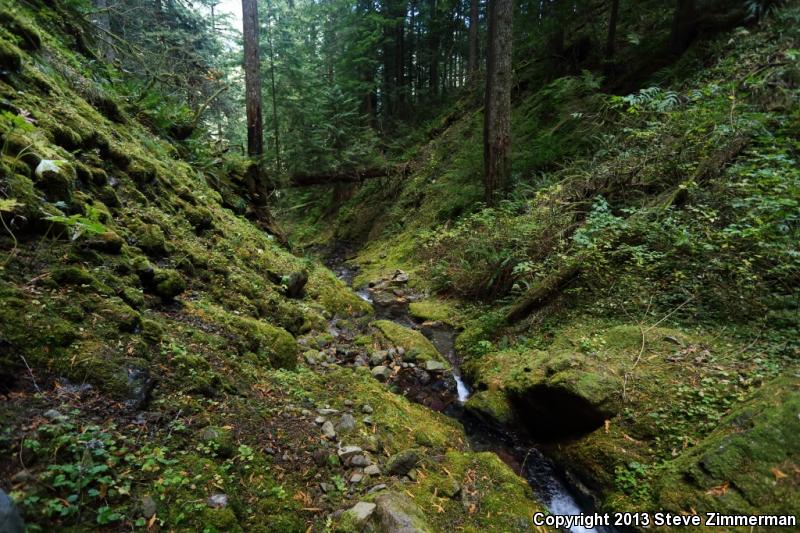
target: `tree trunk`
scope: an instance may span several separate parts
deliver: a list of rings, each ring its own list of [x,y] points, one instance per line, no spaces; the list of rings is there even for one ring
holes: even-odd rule
[[[617,28],[619,7],[619,0],[612,0],[611,11],[610,15],[605,54],[607,61],[613,58],[615,51],[616,32]]]
[[[271,99],[272,103],[272,116],[275,154],[276,162],[276,167],[279,173],[281,169],[281,153],[278,118],[277,113],[277,101],[275,75],[275,58],[272,33],[272,5],[268,1],[267,34],[270,58]]]
[[[431,96],[435,97],[438,95],[439,81],[439,70],[440,36],[438,18],[439,13],[438,4],[438,0],[432,0],[431,13],[429,28],[430,39],[429,56],[430,60],[429,67],[429,91]]]
[[[470,81],[474,81],[477,75],[478,67],[478,19],[479,15],[478,4],[478,0],[470,0],[469,46],[468,57],[468,72]]]
[[[99,39],[100,45],[100,55],[106,62],[111,63],[115,60],[115,49],[109,41],[111,38],[111,23],[108,0],[94,0],[94,6],[97,11],[94,22],[101,31],[102,34]]]
[[[687,49],[694,37],[696,28],[695,19],[696,14],[695,5],[695,0],[677,0],[677,5],[673,19],[669,45],[670,54],[679,55]]]
[[[486,79],[486,95],[484,113],[484,159],[485,167],[484,184],[485,202],[491,205],[496,201],[498,195],[505,187],[511,168],[510,152],[511,144],[511,125],[510,121],[511,105],[513,26],[513,10],[514,4],[512,0],[489,0],[489,46]]]
[[[247,182],[249,191],[254,197],[262,195],[262,201],[266,200],[266,190],[261,173],[261,160],[263,156],[263,123],[261,101],[261,86],[257,0],[242,0],[244,49],[247,132],[247,152],[252,161],[248,171]]]

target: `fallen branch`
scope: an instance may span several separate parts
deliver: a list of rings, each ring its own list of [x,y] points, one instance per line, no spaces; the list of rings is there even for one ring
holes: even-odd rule
[[[577,258],[546,278],[523,294],[512,307],[506,315],[506,322],[510,324],[518,321],[528,315],[534,310],[548,301],[559,291],[575,279],[580,274],[582,259]]]

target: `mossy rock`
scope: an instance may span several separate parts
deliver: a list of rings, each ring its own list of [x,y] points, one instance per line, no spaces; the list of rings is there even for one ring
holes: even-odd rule
[[[188,353],[183,353],[175,355],[170,362],[181,378],[178,383],[190,392],[195,392],[203,395],[207,397],[216,397],[225,385],[221,376],[216,372],[211,369],[211,365],[200,355]]]
[[[420,321],[437,321],[455,327],[459,326],[458,313],[452,304],[438,299],[429,299],[409,303],[409,312],[411,316]]]
[[[211,211],[206,208],[200,207],[186,206],[184,210],[184,214],[188,221],[196,231],[204,231],[213,228],[214,220]]]
[[[147,253],[156,256],[161,256],[167,253],[167,249],[166,238],[163,229],[159,226],[155,224],[136,224],[134,228],[135,241],[137,246]]]
[[[133,332],[137,330],[141,324],[141,316],[120,298],[114,297],[103,300],[102,305],[103,308],[100,314],[118,325],[120,331],[127,332]]]
[[[400,325],[394,322],[386,320],[379,320],[371,323],[383,336],[388,344],[398,347],[402,347],[405,351],[404,358],[421,363],[429,360],[438,361],[444,364],[449,368],[449,362],[438,352],[433,344],[421,333],[415,330]]]
[[[514,412],[511,404],[506,396],[502,391],[490,390],[476,391],[470,396],[465,405],[466,409],[487,423],[502,426],[510,426],[514,421]]]
[[[40,193],[35,189],[32,181],[29,177],[19,174],[6,174],[6,180],[5,189],[6,197],[15,199],[20,205],[14,209],[13,214],[19,214],[22,220],[17,221],[25,227],[30,226],[33,222],[41,219],[44,202]]]
[[[186,290],[186,282],[183,276],[178,272],[172,269],[156,268],[153,275],[152,288],[153,292],[165,300],[170,301]]]
[[[712,511],[733,514],[796,514],[800,507],[800,481],[795,470],[800,461],[800,393],[800,380],[793,377],[777,379],[761,388],[752,398],[725,417],[716,430],[694,447],[670,463],[664,474],[655,485],[655,499],[659,507],[676,512],[695,509],[699,512]]]
[[[50,201],[58,201],[71,202],[74,191],[77,175],[74,167],[66,161],[42,160],[35,170],[35,184],[37,188],[41,190]]]
[[[41,48],[42,42],[38,31],[29,23],[22,18],[19,14],[4,10],[0,10],[0,25],[19,38],[19,42],[20,46],[27,50],[35,51]]]
[[[73,285],[95,287],[98,282],[94,275],[85,269],[77,266],[56,267],[51,271],[50,276],[53,281],[60,285],[65,285],[69,284]]]
[[[15,73],[20,71],[22,66],[22,56],[20,51],[17,47],[10,43],[1,39],[0,40],[0,75],[4,71],[6,72]]]
[[[199,440],[211,448],[219,457],[225,458],[229,458],[233,456],[235,449],[235,445],[231,429],[217,426],[208,426],[199,432]]]
[[[86,242],[86,245],[93,249],[112,254],[116,254],[120,253],[125,243],[124,240],[115,232],[110,230],[108,231],[90,236]]]
[[[292,369],[296,367],[300,349],[294,337],[286,330],[260,320],[235,315],[215,306],[205,310],[197,308],[190,310],[216,322],[226,325],[239,336],[238,342],[241,352],[253,352],[263,361],[276,368],[285,368]]]

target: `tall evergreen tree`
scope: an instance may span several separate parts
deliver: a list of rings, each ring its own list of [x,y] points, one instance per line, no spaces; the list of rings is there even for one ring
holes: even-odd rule
[[[264,151],[260,61],[259,31],[257,0],[242,0],[243,26],[244,58],[247,128],[247,154],[252,159],[248,172],[248,187],[251,193],[255,196],[261,195],[265,201],[266,192],[261,166]]]
[[[512,0],[489,0],[489,46],[486,77],[486,89],[484,113],[484,191],[485,201],[489,204],[494,204],[499,192],[505,188],[511,169],[510,151],[511,147],[511,97],[512,77],[513,15],[514,4]]]

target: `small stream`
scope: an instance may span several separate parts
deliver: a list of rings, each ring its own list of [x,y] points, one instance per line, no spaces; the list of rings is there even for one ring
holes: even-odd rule
[[[359,297],[372,304],[377,318],[388,319],[405,326],[420,330],[451,364],[452,379],[440,380],[429,385],[443,401],[431,407],[462,422],[471,449],[475,451],[490,451],[496,454],[516,472],[527,480],[538,500],[546,506],[551,514],[574,515],[594,512],[588,495],[577,495],[572,492],[562,473],[533,443],[518,435],[490,428],[463,407],[470,395],[470,389],[461,376],[459,370],[460,359],[455,349],[456,330],[443,324],[425,324],[422,328],[409,314],[407,304],[387,306],[376,301],[374,289],[364,287],[355,289]],[[339,278],[352,286],[355,271],[338,258],[334,258],[329,266]],[[615,533],[614,528],[598,526],[591,530],[583,527],[573,527],[569,531],[579,533],[591,531],[603,533]],[[412,400],[419,401],[413,394],[405,394]]]

